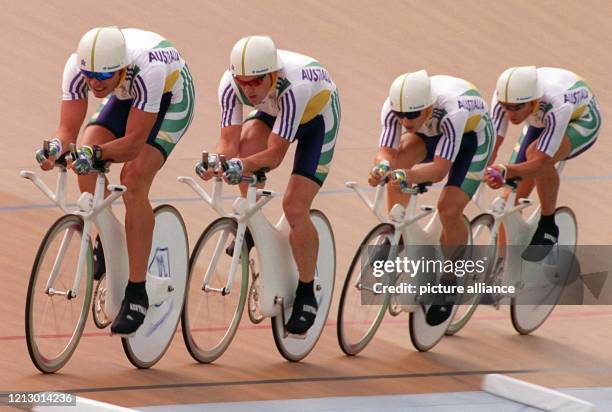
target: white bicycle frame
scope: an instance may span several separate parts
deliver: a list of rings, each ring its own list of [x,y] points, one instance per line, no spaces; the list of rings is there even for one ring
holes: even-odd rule
[[[177,180],[188,185],[221,216],[232,217],[237,220],[238,226],[234,248],[235,252],[241,250],[244,240],[244,235],[248,227],[256,245],[266,245],[257,249],[260,265],[260,289],[259,310],[263,316],[272,317],[280,315],[284,316],[284,308],[289,307],[292,303],[288,297],[292,296],[297,286],[298,273],[288,238],[289,234],[289,225],[283,215],[274,227],[260,210],[278,194],[268,190],[261,190],[256,188],[257,179],[254,175],[250,181],[246,199],[241,197],[236,198],[233,205],[234,214],[226,214],[221,205],[222,181],[220,177],[213,177],[213,189],[211,197],[192,177],[180,176]],[[226,243],[228,234],[225,233],[218,241],[213,256],[205,274],[201,290],[226,294],[231,293],[233,278],[240,260],[240,253],[234,253],[231,261],[230,270],[226,285],[222,288],[213,288],[209,286],[214,269]]]
[[[112,203],[124,194],[127,189],[124,185],[109,184],[107,188],[111,194],[104,199],[106,178],[104,173],[97,172],[94,194],[87,192],[82,193],[78,201],[76,210],[69,210],[66,203],[66,185],[67,171],[65,167],[60,167],[55,193],[32,171],[22,171],[20,175],[29,180],[46,196],[65,213],[78,215],[83,218],[84,225],[76,271],[72,287],[69,291],[64,292],[54,290],[53,286],[58,274],[69,243],[74,232],[68,230],[64,235],[61,244],[45,289],[46,294],[66,295],[69,300],[76,297],[86,263],[86,253],[91,240],[92,223],[96,227],[100,236],[104,251],[107,276],[107,296],[105,306],[105,312],[110,320],[114,319],[119,312],[128,280],[129,266],[125,229],[113,213],[111,207]],[[161,303],[172,289],[168,286],[171,279],[154,276],[147,273],[147,293],[151,305]]]
[[[530,198],[520,198],[516,206],[516,190],[514,189],[509,195],[502,210],[489,209],[485,211],[494,217],[494,223],[488,245],[489,247],[493,247],[497,246],[499,231],[501,224],[504,224],[506,240],[506,245],[527,245],[530,241],[535,231],[540,216],[541,206],[538,204],[535,210],[531,213],[527,219],[523,218],[521,211],[534,203]],[[504,268],[504,278],[502,284],[516,286],[519,290],[524,286],[521,267],[523,263],[520,256],[520,252],[517,247],[512,247],[508,249],[510,254],[505,257]],[[562,161],[557,164],[557,170],[560,175],[566,162]],[[481,193],[476,194],[480,197]]]
[[[87,248],[91,242],[91,225],[95,225],[100,235],[104,248],[107,272],[114,274],[108,277],[108,297],[106,303],[105,311],[111,319],[115,317],[119,311],[125,287],[127,284],[129,264],[127,258],[127,249],[125,233],[123,226],[116,218],[110,209],[111,204],[127,190],[125,186],[119,185],[108,185],[110,195],[104,199],[105,177],[104,173],[98,173],[96,180],[94,195],[87,192],[82,193],[77,203],[78,210],[69,210],[66,204],[66,179],[67,171],[65,167],[60,168],[55,194],[33,171],[22,171],[21,176],[31,181],[55,204],[65,213],[79,215],[84,219],[84,225],[76,271],[72,289],[64,293],[53,290],[53,285],[56,279],[68,245],[74,232],[67,231],[63,238],[49,278],[46,285],[46,294],[64,294],[70,299],[77,296],[78,288],[83,276],[83,269],[86,263]]]
[[[389,213],[389,218],[385,217],[381,210],[383,202],[385,186],[378,184],[373,202],[369,199],[360,186],[355,182],[347,182],[346,187],[354,190],[359,197],[375,215],[381,223],[388,223],[394,226],[394,234],[391,242],[391,246],[398,246],[400,238],[403,238],[405,246],[439,245],[439,240],[442,230],[442,225],[435,207],[423,204],[417,214],[417,197],[418,193],[417,189],[409,189],[412,195],[406,208],[399,204],[395,204]],[[402,310],[410,312],[418,309],[417,303],[408,305],[401,305]],[[429,221],[424,227],[415,223],[434,213]],[[390,260],[395,259],[394,252],[395,248],[392,248],[392,253]],[[357,278],[355,287],[362,280]]]

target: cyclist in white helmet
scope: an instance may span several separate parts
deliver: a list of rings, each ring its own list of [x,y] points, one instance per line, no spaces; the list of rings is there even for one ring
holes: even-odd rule
[[[313,325],[318,308],[313,289],[313,284],[318,246],[317,232],[310,219],[309,212],[313,200],[328,174],[338,133],[340,118],[340,105],[336,87],[328,71],[316,60],[310,57],[283,50],[277,50],[271,38],[264,36],[249,36],[239,40],[233,47],[230,57],[230,65],[221,78],[218,95],[221,108],[221,136],[215,152],[229,157],[229,169],[224,173],[226,181],[233,184],[239,183],[241,174],[249,174],[264,168],[274,169],[280,165],[291,143],[297,142],[292,174],[283,199],[283,209],[290,226],[290,240],[292,251],[298,267],[299,281],[292,314],[285,328],[292,334],[304,334]],[[213,172],[204,170],[200,162],[196,167],[198,174],[207,181]],[[243,119],[243,105],[255,108],[247,117]],[[242,196],[246,195],[246,187],[241,185]]]
[[[447,255],[452,256],[461,251],[452,249],[465,244],[468,235],[463,218],[463,211],[478,187],[494,145],[494,134],[486,103],[474,85],[462,79],[448,76],[429,76],[424,69],[416,72],[403,74],[395,79],[391,86],[388,97],[384,102],[381,113],[382,130],[378,153],[374,159],[374,166],[369,175],[369,185],[376,186],[386,174],[385,170],[403,169],[405,176],[404,186],[426,182],[438,182],[449,176],[438,201],[438,209],[443,228],[440,242],[445,247]],[[432,326],[443,322],[451,315],[452,304],[434,304],[428,310],[426,319]],[[392,180],[388,187],[388,209],[397,203],[407,205],[410,196],[403,193],[399,184]],[[457,278],[453,275],[441,278],[443,283],[454,284]]]
[[[557,162],[574,158],[590,148],[596,142],[601,124],[601,117],[597,101],[591,89],[581,77],[570,71],[557,68],[537,68],[533,66],[507,68],[499,77],[492,104],[492,116],[497,135],[496,153],[506,134],[508,122],[516,125],[525,123],[521,136],[508,164],[496,164],[487,169],[486,175],[487,183],[494,188],[500,188],[505,178],[522,177],[517,193],[517,199],[527,197],[536,185],[541,205],[541,217],[530,244],[536,247],[527,248],[523,254],[524,260],[541,261],[557,242],[559,231],[554,219],[554,214],[560,182],[559,175],[555,167]]]
[[[93,192],[96,177],[89,174],[95,166],[108,162],[123,163],[120,180],[128,189],[123,196],[126,209],[125,223],[130,271],[129,280],[120,312],[111,326],[111,332],[127,336],[132,335],[143,322],[148,308],[148,300],[145,283],[154,224],[154,216],[148,197],[150,187],[155,176],[176,144],[186,131],[192,120],[195,96],[193,82],[184,60],[170,42],[156,33],[135,29],[120,29],[116,27],[101,27],[90,30],[81,38],[76,52],[69,57],[64,68],[60,122],[48,151],[40,149],[35,155],[43,170],[50,170],[59,156],[68,151],[70,143],[76,143],[80,128],[86,117],[89,91],[103,100],[98,110],[89,121],[79,141],[78,155],[70,167],[77,173],[80,190]],[[93,269],[98,280],[105,270],[101,244],[97,241],[94,251],[98,265]]]

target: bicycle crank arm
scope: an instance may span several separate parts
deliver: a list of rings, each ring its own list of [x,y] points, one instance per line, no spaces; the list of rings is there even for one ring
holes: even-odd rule
[[[53,289],[54,288],[49,288],[46,292],[47,295],[51,296],[58,295],[62,296],[66,296],[69,298],[70,298],[69,293],[69,291],[61,291]]]
[[[219,293],[223,296],[229,295],[231,291],[227,291],[225,287],[221,288],[217,288],[211,287],[207,285],[203,285],[205,286],[202,289],[203,291],[208,292],[214,292]]]
[[[285,326],[286,324],[286,320],[284,304],[284,299],[281,297],[275,297],[274,302],[275,304],[280,305],[281,311],[281,316],[283,327],[283,338],[287,338],[289,334],[288,333]]]

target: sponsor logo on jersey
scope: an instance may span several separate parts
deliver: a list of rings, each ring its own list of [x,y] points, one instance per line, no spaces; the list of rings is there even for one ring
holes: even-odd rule
[[[588,90],[586,89],[580,89],[575,91],[569,92],[564,94],[564,102],[566,103],[568,102],[574,105],[576,105],[580,103],[584,100],[588,99],[589,95]]]
[[[169,49],[171,50],[155,50],[149,52],[149,62],[158,61],[167,64],[180,60],[180,56],[177,50]]]
[[[480,110],[484,110],[485,106],[484,107],[484,102],[480,99],[460,99],[462,100],[458,100],[458,108],[460,109],[464,109],[469,111]]]
[[[302,80],[308,80],[312,82],[324,81],[328,83],[332,83],[329,74],[325,69],[321,68],[302,68]]]

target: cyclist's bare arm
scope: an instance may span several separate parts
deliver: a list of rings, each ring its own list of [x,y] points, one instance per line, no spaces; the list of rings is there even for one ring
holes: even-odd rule
[[[552,157],[541,151],[536,149],[533,153],[533,158],[530,159],[522,163],[506,165],[507,170],[506,179],[513,177],[519,176],[523,178],[533,178],[540,174],[543,166],[554,165],[555,161]]]
[[[419,183],[431,181],[432,182],[438,182],[444,179],[448,174],[452,165],[452,161],[436,155],[434,158],[433,162],[413,167],[410,174],[412,179],[412,183]]]
[[[280,165],[291,143],[277,134],[273,132],[269,134],[268,145],[266,149],[249,157],[242,159],[244,171],[245,173],[256,171],[265,168],[274,169]]]
[[[490,165],[496,160],[500,146],[503,144],[504,137],[498,135],[496,139],[495,145],[491,156],[489,160],[488,165]]]
[[[55,138],[59,139],[61,143],[61,150],[64,152],[68,151],[71,143],[76,143],[80,128],[85,118],[87,110],[87,99],[81,99],[77,100],[62,100],[60,108],[60,120],[59,125],[56,131]],[[41,169],[47,171],[53,169],[55,162],[54,158],[49,158],[48,154],[45,154],[45,158],[38,159]],[[58,156],[62,153],[59,153],[55,156]]]
[[[242,127],[241,125],[230,125],[232,126],[223,127],[221,130],[221,135],[214,152],[215,153],[223,155],[228,158],[238,157],[239,152],[240,138]]]
[[[115,162],[126,162],[136,158],[145,144],[159,114],[148,112],[132,107],[129,114],[126,129],[126,133],[124,137],[101,145],[103,155],[103,159]]]
[[[376,165],[385,160],[389,161],[392,165],[397,152],[397,150],[393,148],[384,147],[380,147],[378,152],[374,159],[373,164]]]

